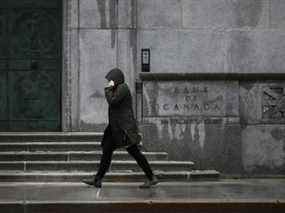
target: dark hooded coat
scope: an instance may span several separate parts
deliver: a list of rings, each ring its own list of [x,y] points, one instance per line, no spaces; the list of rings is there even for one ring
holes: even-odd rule
[[[109,123],[105,130],[102,142],[102,147],[107,143],[111,143],[114,148],[128,147],[128,146],[140,143],[141,137],[138,133],[138,129],[136,121],[134,115],[132,105],[132,99],[130,91],[128,86],[124,80],[124,74],[120,69],[116,68],[108,72],[108,74],[104,77],[108,80],[114,80],[115,86],[105,88],[105,96],[107,101],[109,105],[108,110],[108,117]]]

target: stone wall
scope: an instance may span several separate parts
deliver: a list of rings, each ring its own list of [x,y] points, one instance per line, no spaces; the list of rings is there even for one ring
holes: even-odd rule
[[[102,131],[106,124],[107,120],[107,104],[104,95],[104,87],[106,83],[105,76],[109,70],[115,67],[121,68],[125,72],[126,80],[134,94],[136,57],[136,1],[128,0],[66,0],[66,9],[69,13],[65,14],[69,19],[67,21],[66,46],[67,46],[65,54],[67,62],[67,69],[69,69],[71,74],[70,81],[72,81],[70,88],[71,92],[71,118],[70,131]]]
[[[144,146],[150,150],[160,150],[169,152],[171,159],[193,160],[199,168],[214,168],[226,173],[247,173],[284,174],[285,148],[284,95],[285,83],[282,79],[270,81],[270,74],[285,73],[285,17],[284,13],[285,1],[281,0],[67,0],[69,4],[70,18],[68,27],[70,49],[66,60],[70,62],[71,78],[71,131],[101,131],[107,123],[107,106],[104,96],[103,89],[105,82],[104,76],[108,70],[116,66],[123,69],[127,77],[127,82],[131,87],[138,120],[144,136]],[[163,79],[147,80],[140,77],[141,69],[141,48],[150,48],[151,54],[150,74],[195,74],[205,76],[219,73],[236,75],[243,74],[245,78],[210,80],[200,77],[198,82],[188,78],[161,80]],[[253,79],[247,81],[246,76],[253,73],[269,75],[268,80]],[[172,90],[178,88],[177,92]]]
[[[284,81],[274,81],[272,82],[241,82],[240,87],[240,107],[242,130],[242,155],[244,170],[250,173],[265,173],[276,174],[285,173],[285,85]]]

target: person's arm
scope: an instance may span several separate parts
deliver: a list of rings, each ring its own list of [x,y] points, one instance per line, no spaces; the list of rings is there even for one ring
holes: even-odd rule
[[[105,90],[105,95],[107,102],[111,105],[115,105],[119,103],[128,93],[128,89],[126,85],[124,84],[119,84],[114,92],[112,91],[113,89],[113,87],[107,87],[103,90]]]

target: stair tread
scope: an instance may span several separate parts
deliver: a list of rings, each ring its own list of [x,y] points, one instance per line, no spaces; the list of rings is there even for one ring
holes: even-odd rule
[[[76,160],[78,161],[0,161],[0,164],[14,164],[23,163],[42,164],[54,164],[52,163],[59,164],[66,164],[79,163],[84,164],[93,163],[97,163],[101,162],[98,160],[92,161],[88,161],[84,160],[80,161]],[[152,160],[148,162],[154,164],[169,164],[173,165],[177,164],[182,165],[193,165],[194,163],[190,161],[176,161],[158,160]],[[134,160],[114,160],[113,159],[112,164],[121,164],[119,163],[128,164],[133,164],[133,163],[137,164],[138,163]]]
[[[0,171],[0,176],[7,175],[44,175],[48,176],[61,175],[69,176],[82,175],[94,175],[94,172],[84,172],[80,171],[76,172],[69,172],[61,171],[63,172],[45,171],[46,172],[38,171],[26,172],[18,171],[10,170],[12,171],[6,170],[2,171]],[[196,174],[200,173],[201,174],[220,174],[218,171],[214,170],[195,170],[187,171],[183,170],[179,171],[165,171],[155,170],[154,169],[155,173],[162,174],[188,174],[186,173]],[[144,172],[115,172],[111,171],[105,174],[108,175],[133,175],[144,174]]]
[[[86,145],[101,145],[101,142],[96,141],[88,142],[82,141],[74,142],[70,141],[72,142],[66,141],[68,142],[63,142],[57,141],[59,142],[50,141],[51,142],[47,141],[43,142],[0,142],[0,146],[5,146],[9,145],[11,146],[20,145],[24,146],[25,145]]]
[[[7,151],[1,152],[0,150],[0,155],[23,155],[21,154],[30,155],[37,155],[41,154],[45,155],[60,154],[99,154],[97,153],[102,154],[102,151]],[[142,152],[142,153],[150,155],[168,155],[168,153],[164,152]],[[114,154],[128,154],[128,152],[126,151],[115,151]]]
[[[10,136],[14,137],[21,136],[102,136],[103,134],[103,132],[27,132],[0,132],[0,137],[3,136]]]

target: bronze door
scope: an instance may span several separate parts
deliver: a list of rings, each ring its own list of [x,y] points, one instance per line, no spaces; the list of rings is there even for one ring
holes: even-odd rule
[[[9,0],[0,2],[0,131],[61,131],[61,76],[62,22],[62,6],[60,0]]]

